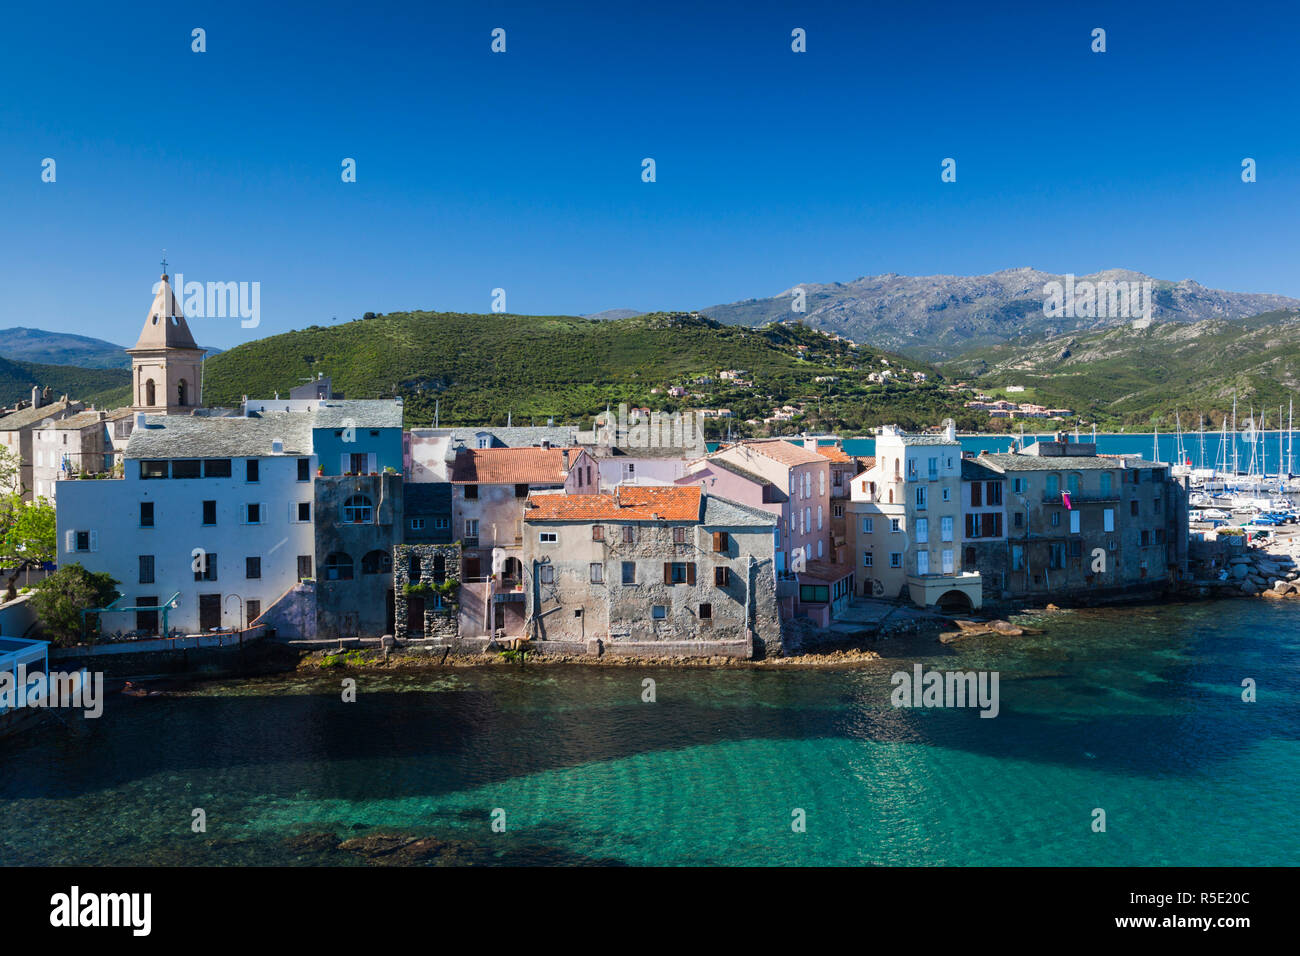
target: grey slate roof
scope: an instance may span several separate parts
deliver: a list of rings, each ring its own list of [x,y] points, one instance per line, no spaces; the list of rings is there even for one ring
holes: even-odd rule
[[[772,513],[753,506],[712,495],[707,493],[704,497],[704,513],[702,523],[707,526],[741,527],[746,526],[773,527],[777,522],[777,517]]]
[[[481,434],[490,435],[492,440],[489,447],[526,447],[539,446],[545,441],[554,446],[571,446],[576,444],[577,426],[571,425],[558,426],[464,427],[420,430],[438,437],[447,436],[453,445],[458,441],[470,448],[477,447],[477,437]]]
[[[134,429],[127,444],[125,458],[175,459],[270,456],[273,439],[284,441],[284,455],[305,456],[311,453],[313,416],[308,413],[290,413],[276,412],[254,417],[222,417],[154,415],[146,417],[146,427]]]
[[[404,511],[409,515],[450,514],[452,510],[452,485],[448,482],[403,482]]]
[[[48,418],[57,417],[67,412],[73,403],[58,401],[38,408],[26,408],[0,418],[0,431],[12,431],[21,429],[41,422]]]
[[[1122,468],[1157,468],[1168,467],[1163,463],[1152,462],[1135,457],[1113,456],[1043,456],[1009,453],[983,453],[976,460],[1000,471],[1025,471],[1112,470]]]
[[[1000,472],[980,463],[977,459],[963,458],[961,462],[961,480],[1003,480],[1005,476]]]
[[[315,420],[314,427],[340,429],[350,426],[357,428],[402,428],[404,405],[393,400],[331,400],[312,414]]]

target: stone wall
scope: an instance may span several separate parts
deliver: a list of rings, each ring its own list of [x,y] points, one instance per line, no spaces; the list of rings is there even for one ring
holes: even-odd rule
[[[423,640],[445,643],[455,642],[459,634],[457,606],[461,597],[461,550],[459,544],[403,544],[395,546],[393,552],[393,566],[395,621],[395,635],[400,641],[412,636],[410,616],[411,596],[404,593],[406,586],[412,583],[412,562],[418,565],[420,582],[435,584],[441,579],[452,582],[458,588],[451,597],[444,599],[440,609],[434,595],[424,595],[424,609],[422,625]],[[421,633],[417,626],[415,634]]]

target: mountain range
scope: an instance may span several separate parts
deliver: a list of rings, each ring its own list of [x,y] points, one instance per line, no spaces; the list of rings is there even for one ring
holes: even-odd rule
[[[0,330],[0,354],[11,360],[49,365],[72,366],[85,369],[130,369],[131,361],[123,346],[100,339],[77,334],[22,327]],[[206,346],[207,358],[219,354],[222,350]]]
[[[1065,283],[1067,277],[1024,267],[978,276],[907,276],[892,274],[862,277],[845,283],[803,283],[768,298],[752,299],[701,309],[702,313],[724,324],[756,327],[771,322],[801,322],[807,326],[929,361],[943,361],[975,348],[1004,343],[1017,338],[1043,338],[1125,324],[1128,318],[1052,317],[1045,315],[1046,285],[1053,282]],[[1115,269],[1074,278],[1078,282],[1122,281],[1151,283],[1152,317],[1155,321],[1192,322],[1214,318],[1237,319],[1275,310],[1300,308],[1300,300],[1270,294],[1242,293],[1210,289],[1190,279],[1172,283],[1129,270]],[[804,313],[792,311],[797,289],[804,292]]]

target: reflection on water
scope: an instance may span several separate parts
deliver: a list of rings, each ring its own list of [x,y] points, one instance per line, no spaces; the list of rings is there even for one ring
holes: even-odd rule
[[[920,645],[925,667],[1001,672],[999,717],[981,720],[976,710],[893,709],[889,675],[912,666],[916,646],[882,645],[889,659],[858,669],[638,669],[622,667],[531,667],[359,675],[357,703],[342,703],[339,676],[298,675],[206,684],[159,700],[110,699],[104,717],[78,735],[56,726],[0,741],[0,863],[358,863],[901,864],[1294,864],[1300,861],[1295,808],[1300,800],[1299,635],[1293,606],[1245,602],[1065,613],[1040,618],[1045,635]],[[1258,681],[1259,702],[1241,702],[1241,680]],[[1106,809],[1108,833],[1090,832],[1094,807]],[[641,679],[657,681],[657,703],[641,702]],[[206,811],[207,833],[190,832],[192,810]],[[805,811],[808,831],[796,834],[789,825],[796,808]],[[492,811],[505,814],[506,833],[491,831]]]

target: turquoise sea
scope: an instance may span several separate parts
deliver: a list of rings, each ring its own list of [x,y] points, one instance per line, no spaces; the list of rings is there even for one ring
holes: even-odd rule
[[[354,864],[362,858],[333,847],[336,840],[387,832],[457,841],[466,848],[458,862],[493,863],[1024,865],[1294,865],[1300,862],[1300,613],[1294,604],[1241,601],[1054,613],[1034,620],[1048,630],[1042,636],[878,644],[886,660],[853,668],[650,668],[519,665],[358,675],[358,701],[342,702],[339,675],[292,675],[207,683],[156,700],[112,697],[102,718],[72,731],[58,724],[0,740],[0,864]],[[989,669],[1000,673],[1000,716],[985,720],[974,710],[894,709],[889,675],[916,662],[945,670]],[[195,807],[206,811],[207,833],[190,832]],[[1257,682],[1257,702],[1242,702],[1242,680]],[[1106,833],[1091,831],[1095,807],[1106,812]],[[656,702],[642,702],[644,679],[655,680]],[[491,831],[492,811],[504,811],[505,833]],[[805,811],[806,833],[792,830],[795,810]]]

